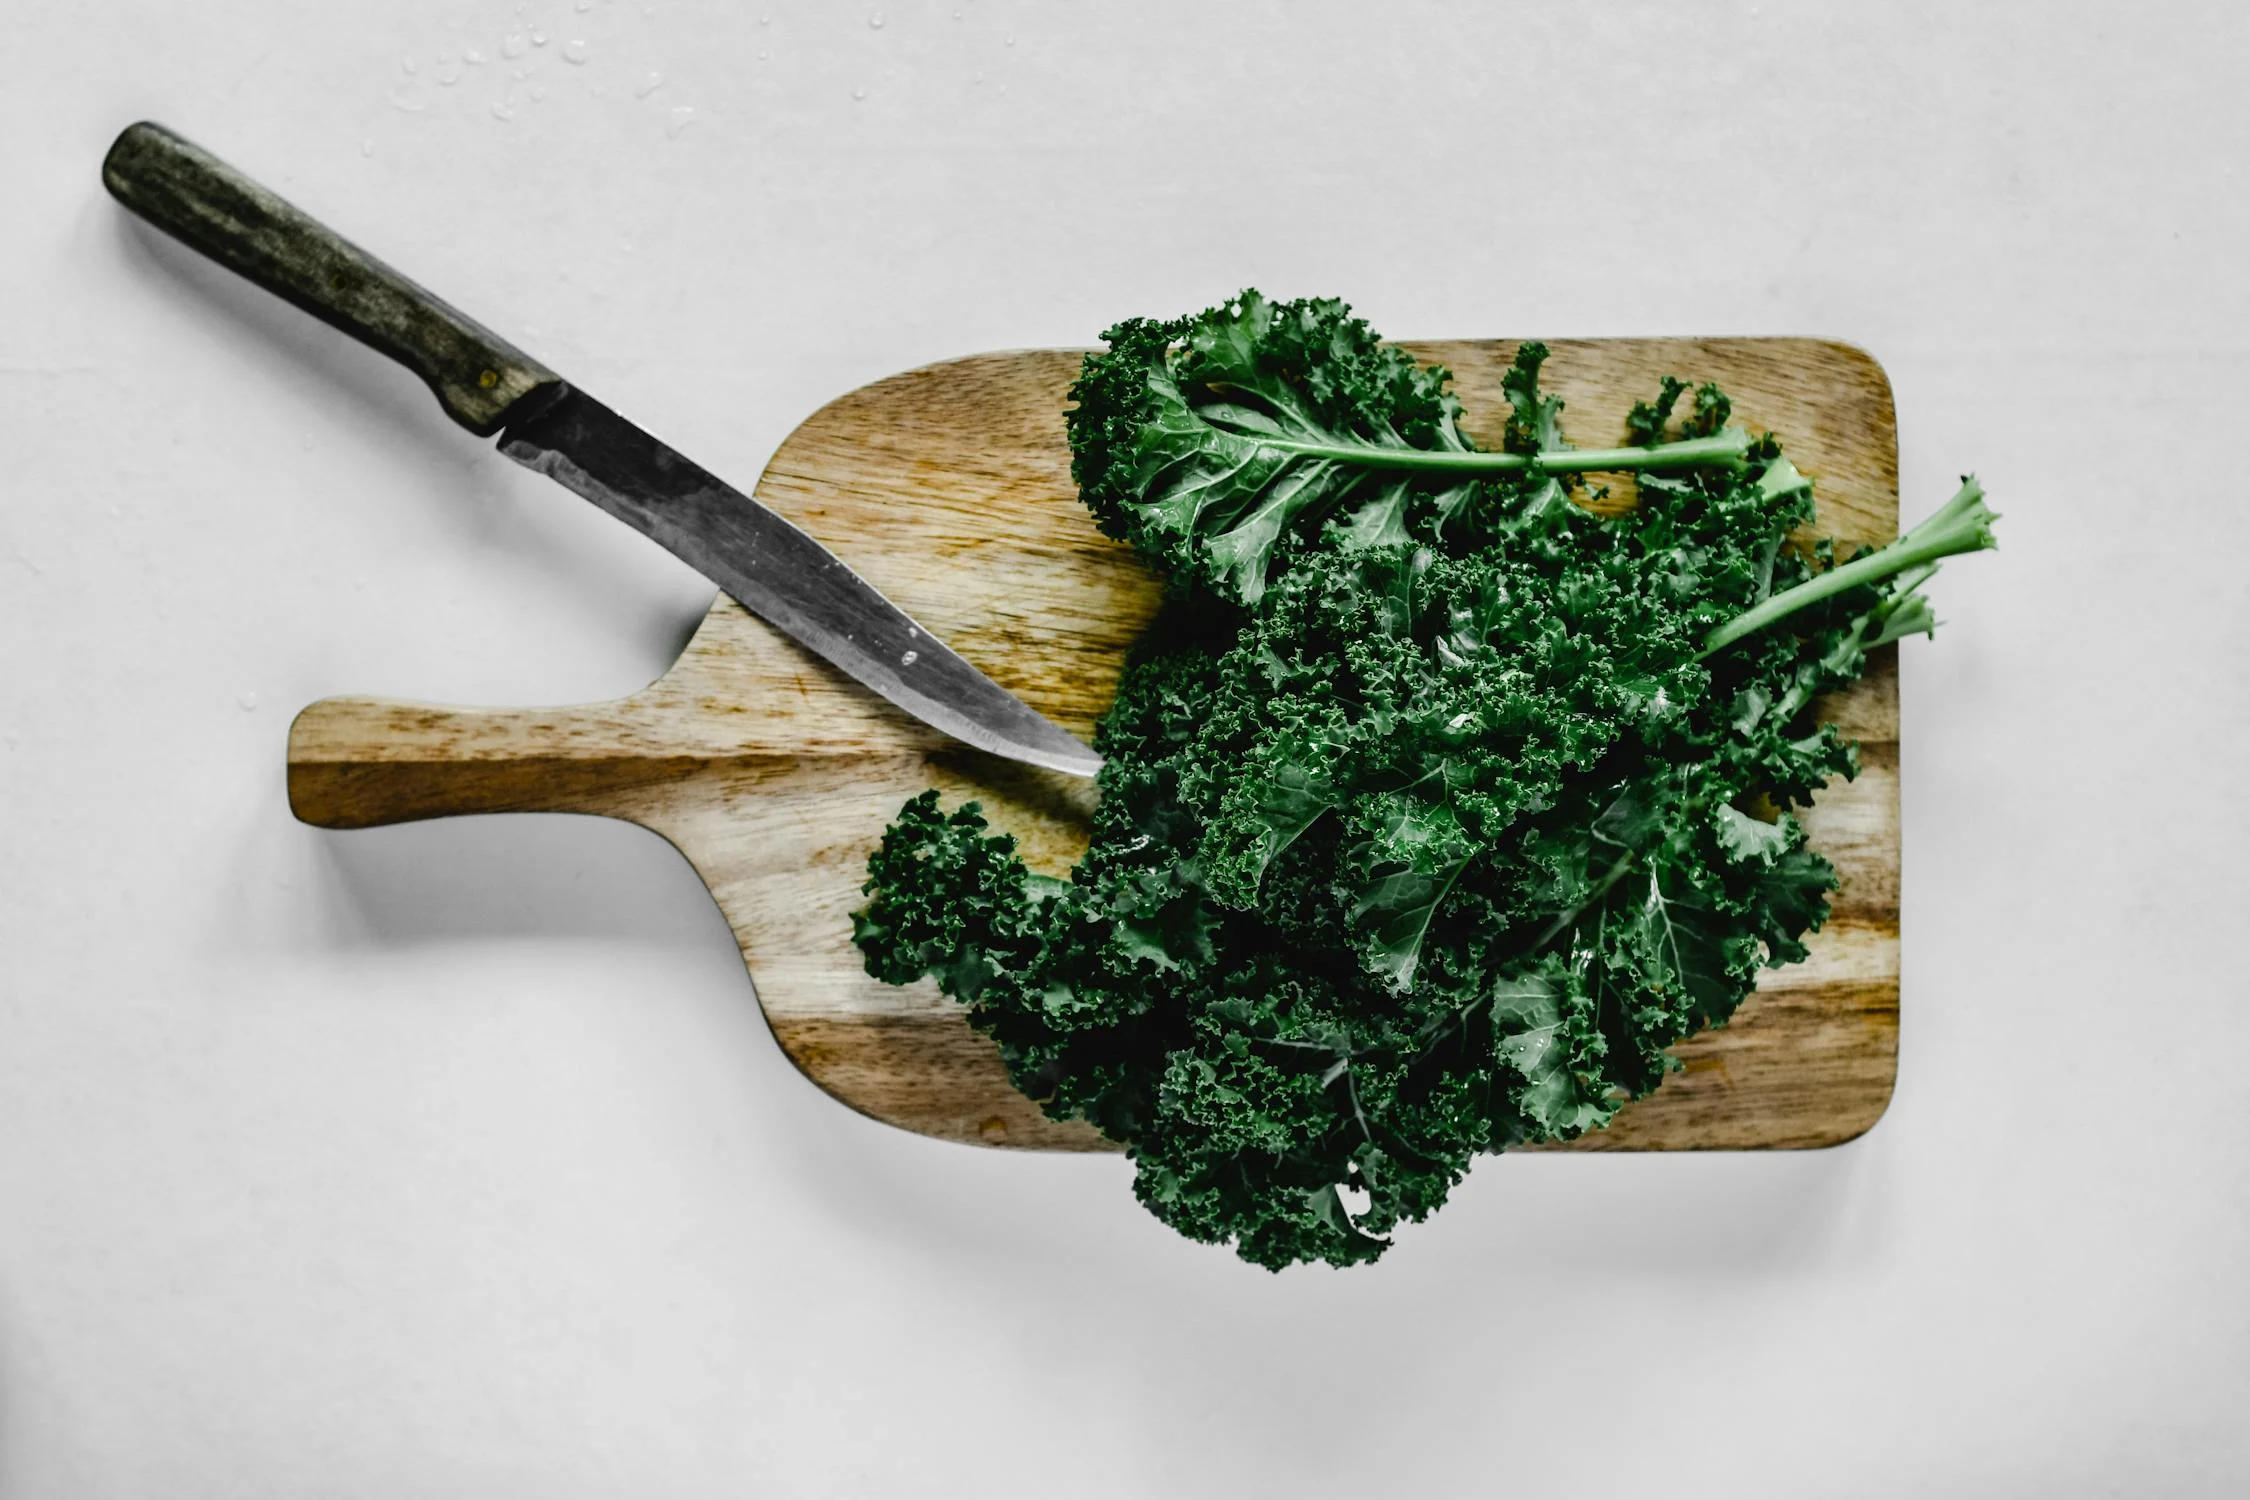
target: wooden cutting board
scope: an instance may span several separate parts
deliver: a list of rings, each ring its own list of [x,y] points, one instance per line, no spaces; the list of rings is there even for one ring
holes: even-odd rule
[[[1032,867],[1061,875],[1084,847],[1092,785],[970,752],[892,708],[720,596],[677,663],[656,684],[617,702],[564,708],[480,709],[344,698],[311,704],[291,729],[288,785],[293,810],[308,823],[346,829],[463,813],[559,810],[629,819],[665,837],[692,862],[729,921],[776,1039],[807,1077],[842,1103],[908,1130],[966,1142],[1075,1151],[1109,1148],[1088,1126],[1050,1122],[1010,1086],[996,1055],[928,981],[902,990],[868,979],[848,938],[866,857],[903,800],[934,784],[949,802],[977,797],[996,826],[1017,833]],[[757,499],[795,521],[1003,685],[1082,736],[1109,704],[1124,652],[1155,611],[1159,587],[1124,547],[1100,536],[1075,498],[1061,418],[1080,353],[1032,351],[983,355],[912,371],[855,391],[817,412],[786,440],[757,484]],[[1839,867],[1843,886],[1808,963],[1770,972],[1731,1025],[1682,1044],[1683,1071],[1574,1149],[1796,1148],[1836,1144],[1867,1130],[1887,1106],[1895,1074],[1899,962],[1896,648],[1884,649],[1863,681],[1824,710],[1862,745],[1862,775],[1825,793],[1806,819],[1813,843]],[[1775,431],[1816,486],[1819,530],[1857,544],[1897,535],[1895,420],[1886,376],[1860,349],[1802,339],[1554,341],[1545,379],[1568,402],[1567,425],[1581,445],[1622,441],[1624,413],[1666,374],[1721,383],[1746,426]],[[1513,342],[1407,344],[1454,370],[1471,431],[1496,447]]]

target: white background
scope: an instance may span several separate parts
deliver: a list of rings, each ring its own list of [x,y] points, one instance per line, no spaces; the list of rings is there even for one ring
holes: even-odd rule
[[[15,1497],[766,1495],[2220,1495],[2250,1467],[2250,1013],[2244,1010],[2245,508],[2236,461],[2250,389],[2244,7],[2182,4],[1146,5],[1033,0],[839,6],[486,0],[349,5],[10,2],[0,118],[0,1451],[0,1495]],[[722,921],[685,865],[650,835],[586,819],[486,819],[335,836],[291,821],[280,774],[288,716],[329,692],[525,704],[614,697],[662,671],[711,591],[648,543],[452,429],[411,377],[145,232],[100,192],[96,165],[114,132],[143,115],[167,122],[294,197],[722,472],[747,482],[796,420],[871,377],[984,348],[1083,344],[1116,317],[1189,311],[1238,288],[1345,296],[1392,336],[1816,333],[1866,344],[1894,379],[1910,518],[1975,469],[2004,513],[2003,552],[1954,565],[1936,588],[1947,629],[1905,648],[1905,1013],[1899,1089],[1887,1120],[1855,1146],[1813,1154],[1491,1160],[1377,1268],[1270,1275],[1175,1237],[1133,1204],[1123,1161],[974,1151],[876,1127],[815,1093],[772,1045]]]

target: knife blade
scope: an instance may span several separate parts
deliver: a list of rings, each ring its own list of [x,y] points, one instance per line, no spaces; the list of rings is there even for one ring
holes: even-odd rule
[[[979,749],[1071,774],[1093,775],[1101,763],[1090,749],[997,684],[927,631],[801,529],[702,469],[628,420],[565,382],[534,411],[506,421],[499,447],[509,458],[553,479],[670,550],[763,619],[917,718]]]
[[[1092,776],[1102,763],[1094,752],[959,656],[809,535],[214,156],[159,125],[141,121],[122,132],[103,161],[104,184],[123,205],[175,238],[416,371],[455,421],[482,438],[497,434],[508,457],[551,478],[673,552],[760,618],[905,712],[977,749],[1072,775]]]

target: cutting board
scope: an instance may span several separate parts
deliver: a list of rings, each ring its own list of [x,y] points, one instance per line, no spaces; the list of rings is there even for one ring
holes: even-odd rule
[[[856,1111],[924,1135],[1003,1147],[1108,1149],[1088,1126],[1050,1121],[1011,1087],[993,1050],[929,982],[898,989],[868,979],[848,938],[867,855],[903,801],[934,784],[950,803],[976,797],[1036,869],[1063,874],[1085,844],[1091,784],[971,752],[893,709],[721,596],[675,665],[650,687],[615,702],[560,708],[461,708],[349,697],[310,705],[291,728],[288,785],[292,808],[306,822],[340,830],[472,812],[576,812],[630,820],[667,839],[692,863],[729,921],[775,1038],[809,1080]],[[1160,586],[1124,547],[1100,536],[1076,499],[1061,420],[1078,351],[989,353],[920,369],[856,390],[816,412],[782,444],[755,488],[758,500],[795,521],[1003,685],[1082,736],[1110,703],[1124,652],[1156,610]],[[1843,884],[1807,962],[1766,975],[1732,1023],[1680,1045],[1683,1070],[1573,1149],[1805,1148],[1850,1140],[1881,1116],[1894,1084],[1898,1012],[1899,818],[1895,647],[1882,650],[1863,681],[1823,710],[1861,743],[1862,774],[1823,793],[1804,821]],[[1624,413],[1666,374],[1721,383],[1746,426],[1775,431],[1816,486],[1819,530],[1857,544],[1897,535],[1895,421],[1887,380],[1870,356],[1846,344],[1798,339],[1552,341],[1545,379],[1569,403],[1565,423],[1582,446],[1622,440]],[[1510,341],[1408,343],[1405,348],[1453,369],[1471,433],[1497,447]],[[1628,480],[1609,504],[1633,502]]]

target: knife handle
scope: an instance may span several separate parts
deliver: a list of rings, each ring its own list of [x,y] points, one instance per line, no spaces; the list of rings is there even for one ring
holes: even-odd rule
[[[497,431],[510,407],[530,390],[558,380],[550,371],[485,328],[217,158],[161,126],[143,121],[122,131],[103,162],[103,182],[118,202],[185,244],[411,369],[425,381],[452,419],[480,436]]]

